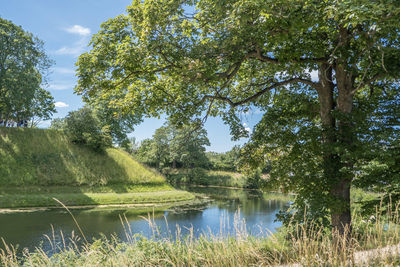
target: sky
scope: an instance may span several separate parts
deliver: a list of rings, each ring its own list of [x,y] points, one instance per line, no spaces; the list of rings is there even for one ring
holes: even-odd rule
[[[76,110],[84,105],[80,97],[74,93],[73,89],[76,84],[75,69],[75,63],[80,54],[89,50],[88,46],[91,36],[99,31],[101,23],[106,21],[125,12],[125,8],[130,4],[132,0],[13,0],[0,0],[0,17],[11,21],[15,24],[21,26],[24,30],[32,33],[44,42],[44,46],[48,56],[55,62],[50,72],[48,89],[55,99],[57,112],[52,118],[64,117],[71,111]],[[242,139],[235,142],[231,140],[228,126],[224,124],[220,118],[209,118],[205,125],[211,145],[207,147],[207,151],[224,152],[230,150],[235,144],[243,145],[248,139]],[[162,126],[166,118],[162,116],[161,119],[149,118],[135,128],[134,132],[129,136],[133,136],[139,141],[151,137],[156,129]],[[261,119],[261,114],[255,113],[243,115],[243,123],[247,130],[251,132],[253,127]],[[45,128],[50,125],[50,121],[40,123],[40,127]]]

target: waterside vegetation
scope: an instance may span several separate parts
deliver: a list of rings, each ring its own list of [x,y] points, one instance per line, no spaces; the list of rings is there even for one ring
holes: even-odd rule
[[[328,229],[317,226],[310,221],[300,225],[295,223],[273,235],[266,231],[257,237],[249,235],[246,231],[246,225],[239,215],[233,224],[236,234],[229,236],[224,235],[225,228],[221,227],[221,235],[211,235],[206,233],[198,238],[194,238],[192,228],[188,236],[183,236],[178,232],[168,238],[160,238],[159,228],[151,216],[145,217],[154,235],[150,238],[145,238],[140,235],[134,235],[125,219],[121,217],[121,222],[124,226],[127,242],[121,242],[117,237],[99,239],[91,243],[86,243],[81,246],[74,242],[69,244],[63,240],[48,239],[51,244],[52,251],[47,253],[39,248],[32,252],[25,251],[22,256],[18,256],[18,250],[12,246],[8,246],[0,252],[0,263],[5,266],[145,266],[395,266],[400,264],[400,245],[400,232],[398,218],[398,208],[394,217],[389,214],[377,214],[369,220],[365,220],[356,215],[354,221],[352,237],[350,241],[344,240],[342,235],[330,233]]]

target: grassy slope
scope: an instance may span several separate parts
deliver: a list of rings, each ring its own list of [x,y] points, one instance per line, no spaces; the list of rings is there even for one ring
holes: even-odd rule
[[[0,207],[35,206],[53,205],[52,197],[57,197],[72,205],[93,204],[157,203],[187,199],[192,199],[192,195],[186,192],[178,191],[167,185],[164,177],[134,160],[130,155],[122,151],[110,148],[103,153],[97,153],[87,148],[69,143],[65,136],[56,131],[39,129],[21,129],[0,127]]]

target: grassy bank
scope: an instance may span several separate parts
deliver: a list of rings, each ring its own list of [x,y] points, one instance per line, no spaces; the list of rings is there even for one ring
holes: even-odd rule
[[[195,168],[193,169],[169,169],[165,174],[169,182],[173,184],[187,184],[209,186],[220,186],[242,188],[250,188],[255,189],[259,187],[260,180],[261,182],[263,177],[255,175],[251,176],[247,176],[237,172],[207,170],[199,168]]]
[[[163,203],[190,200],[195,197],[190,193],[176,190],[167,183],[164,176],[134,160],[128,153],[114,148],[110,148],[101,153],[93,151],[86,147],[70,143],[64,135],[58,131],[39,129],[7,128],[0,127],[0,208],[34,207],[49,206],[59,206],[52,198],[56,198],[68,205],[95,205]]]
[[[341,237],[327,233],[323,229],[311,227],[312,231],[305,231],[311,225],[291,225],[291,230],[285,229],[271,236],[267,233],[257,237],[249,236],[245,230],[244,222],[239,219],[233,223],[236,233],[229,237],[222,235],[214,236],[204,235],[197,239],[191,234],[187,236],[181,236],[177,233],[176,239],[158,239],[159,234],[158,227],[151,218],[148,219],[149,227],[153,228],[153,238],[147,239],[139,235],[133,235],[125,224],[127,242],[120,242],[115,238],[98,240],[84,245],[80,248],[74,243],[68,245],[62,240],[48,239],[55,253],[50,256],[39,248],[31,252],[25,252],[21,258],[17,256],[18,251],[9,246],[0,253],[0,263],[5,266],[151,266],[398,266],[400,262],[400,231],[398,218],[389,221],[386,216],[377,215],[378,220],[371,222],[356,218],[351,242],[345,242]]]
[[[123,205],[127,204],[132,205],[157,204],[162,203],[169,203],[182,201],[186,201],[194,199],[193,195],[184,191],[172,190],[170,191],[163,191],[135,193],[57,193],[20,194],[8,194],[0,195],[0,208],[12,208],[45,207],[62,207],[53,198],[57,199],[69,206],[85,206],[108,205],[116,205],[118,204]],[[62,192],[62,188],[59,189]]]

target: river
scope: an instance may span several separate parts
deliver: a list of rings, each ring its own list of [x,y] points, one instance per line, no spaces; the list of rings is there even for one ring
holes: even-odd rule
[[[288,205],[288,201],[276,194],[263,194],[253,191],[234,189],[212,188],[201,188],[192,187],[184,189],[197,193],[201,193],[209,201],[199,205],[168,209],[150,214],[153,227],[143,218],[146,214],[138,215],[136,211],[118,209],[72,210],[72,211],[84,234],[90,240],[103,236],[110,238],[112,234],[125,242],[133,234],[137,233],[149,238],[170,238],[175,239],[178,232],[180,237],[193,233],[194,238],[202,234],[225,235],[250,234],[257,236],[275,232],[281,224],[275,221],[277,212]],[[67,244],[71,238],[78,243],[83,239],[72,218],[64,209],[43,211],[7,213],[0,214],[0,235],[7,244],[18,245],[18,252],[27,247],[31,252],[35,247],[40,246],[46,251],[51,250],[51,243],[61,246],[63,238]],[[4,248],[4,244],[0,244],[0,248]],[[121,218],[125,222],[121,224]]]

